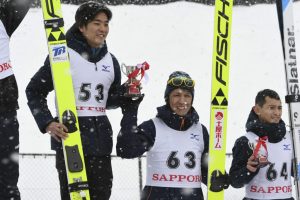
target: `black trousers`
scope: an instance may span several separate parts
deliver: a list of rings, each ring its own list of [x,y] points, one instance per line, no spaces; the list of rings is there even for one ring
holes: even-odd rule
[[[89,189],[91,200],[109,200],[111,195],[112,181],[113,179],[111,163],[111,156],[85,156],[85,160],[87,176],[88,179]],[[66,173],[64,158],[62,150],[56,151],[56,167],[58,171],[60,186],[61,200],[70,200],[70,196],[68,190],[67,174]]]
[[[143,188],[141,200],[204,200],[203,193],[201,188],[190,188],[186,189],[180,188],[160,187],[148,186],[146,186]]]
[[[17,118],[17,112],[15,111],[10,112],[0,113],[0,200],[20,200],[20,193],[17,186],[19,175],[19,165],[18,161],[19,151],[19,124]]]

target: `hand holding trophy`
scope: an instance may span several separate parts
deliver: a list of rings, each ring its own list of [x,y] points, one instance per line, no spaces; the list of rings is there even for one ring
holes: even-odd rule
[[[141,63],[143,64],[139,64],[135,66],[131,65],[125,65],[124,62],[121,66],[122,71],[128,78],[128,80],[126,82],[126,91],[124,95],[124,96],[128,97],[132,97],[133,99],[137,98],[137,99],[142,96],[141,91],[141,83],[140,83],[145,74],[145,71],[149,69],[150,65],[146,62]]]
[[[255,148],[253,148],[253,154],[254,158],[257,163],[257,167],[260,168],[262,168],[270,164],[271,164],[268,160],[268,152],[266,144],[267,137],[266,136],[264,137],[259,138],[255,146]]]

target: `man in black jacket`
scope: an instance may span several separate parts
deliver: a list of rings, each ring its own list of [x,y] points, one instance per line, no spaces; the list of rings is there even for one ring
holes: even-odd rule
[[[96,2],[89,1],[81,5],[77,10],[75,16],[75,24],[67,31],[66,36],[71,66],[76,105],[85,161],[91,199],[94,200],[108,200],[111,194],[112,180],[111,154],[112,148],[112,128],[106,113],[106,109],[118,107],[118,91],[121,81],[121,72],[119,64],[116,58],[108,51],[106,43],[106,38],[109,32],[109,22],[112,17],[112,13],[110,9],[104,5]],[[69,200],[68,184],[64,158],[62,148],[61,140],[68,136],[68,130],[63,124],[58,122],[56,118],[52,116],[47,104],[47,97],[50,92],[54,90],[49,59],[48,57],[44,64],[33,77],[26,88],[26,93],[29,106],[41,132],[51,134],[51,148],[56,151],[56,166],[58,173],[60,182],[61,196],[61,200]]]
[[[9,42],[10,38],[22,21],[29,10],[32,0],[2,0],[0,3],[0,139],[0,199],[6,200],[11,199],[15,200],[20,199],[20,194],[17,185],[19,174],[18,154],[19,152],[19,126],[17,118],[18,102],[18,89],[15,77],[12,69],[13,65],[10,61]]]
[[[187,200],[199,200],[204,199],[201,187],[201,182],[207,184],[207,164],[206,160],[209,146],[209,136],[206,127],[200,123],[198,114],[192,105],[194,96],[194,81],[187,73],[180,71],[175,71],[169,77],[164,95],[166,104],[157,108],[157,113],[155,117],[137,126],[137,113],[139,104],[142,99],[132,102],[125,103],[121,105],[123,116],[121,123],[121,129],[117,141],[117,154],[123,158],[135,158],[141,156],[147,151],[147,171],[146,184],[143,190],[141,199],[146,200],[155,200],[159,199],[170,200],[178,199]]]
[[[237,139],[233,148],[233,158],[230,170],[231,185],[236,188],[245,187],[246,194],[244,200],[258,200],[262,199],[271,200],[293,200],[292,193],[292,184],[291,180],[292,170],[292,144],[290,132],[286,132],[285,122],[281,119],[282,111],[282,107],[280,97],[275,91],[269,89],[265,89],[257,93],[255,104],[251,110],[246,125],[246,134],[243,136]]]

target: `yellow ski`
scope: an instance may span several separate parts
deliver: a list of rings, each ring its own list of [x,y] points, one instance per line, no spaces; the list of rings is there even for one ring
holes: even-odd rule
[[[224,200],[224,190],[220,192],[213,192],[209,190],[211,182],[210,181],[212,172],[215,170],[220,170],[223,174],[225,171],[226,147],[227,112],[228,102],[229,74],[230,62],[230,42],[231,36],[232,14],[233,0],[215,0],[214,36],[213,51],[212,76],[211,101],[210,124],[210,135],[209,154],[208,185],[208,200]]]
[[[43,10],[44,22],[47,40],[52,74],[56,97],[56,103],[59,115],[60,122],[64,124],[68,129],[69,133],[69,137],[63,141],[63,148],[67,173],[67,175],[71,200],[90,200],[86,171],[82,147],[81,139],[78,122],[73,86],[70,70],[70,65],[67,46],[64,29],[64,23],[62,15],[61,4],[60,0],[41,0],[42,10]]]

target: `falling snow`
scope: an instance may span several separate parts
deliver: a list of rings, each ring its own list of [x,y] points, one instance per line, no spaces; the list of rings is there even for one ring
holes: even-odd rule
[[[139,122],[153,118],[156,112],[156,108],[164,103],[163,96],[168,75],[175,70],[183,70],[189,73],[196,82],[195,91],[194,106],[198,112],[202,123],[209,127],[211,74],[213,27],[213,7],[199,4],[184,2],[179,2],[157,6],[136,6],[132,5],[110,6],[113,12],[113,16],[110,26],[110,33],[107,39],[108,49],[116,56],[120,63],[136,64],[147,60],[151,67],[148,71],[149,82],[143,85],[144,99],[140,106],[138,117]],[[228,116],[228,133],[227,152],[231,152],[235,139],[244,134],[244,126],[249,112],[254,103],[253,99],[257,92],[264,88],[275,89],[282,97],[286,94],[281,44],[276,13],[276,8],[274,4],[268,4],[249,7],[238,6],[233,8],[233,14],[230,80]],[[19,99],[20,109],[18,113],[18,117],[20,124],[20,150],[24,153],[50,153],[49,135],[44,135],[40,133],[28,108],[24,90],[30,79],[43,63],[47,54],[47,49],[42,19],[42,14],[40,9],[35,8],[30,10],[23,22],[11,39],[11,59],[19,87]],[[74,21],[74,16],[77,6],[69,5],[63,5],[63,11],[66,29],[70,27]],[[300,1],[294,4],[296,43],[300,50]],[[107,112],[113,126],[115,138],[119,131],[121,116],[121,109]],[[52,93],[47,100],[53,115],[55,115],[54,95]],[[229,199],[241,198],[244,190],[240,189],[236,192],[232,190],[233,195],[239,195]],[[283,119],[288,121],[287,107],[283,106]],[[17,162],[16,156],[10,157]],[[299,49],[296,57],[300,58]],[[37,109],[34,113],[41,112]],[[125,82],[126,77],[122,76]],[[5,159],[0,162],[7,162]]]

